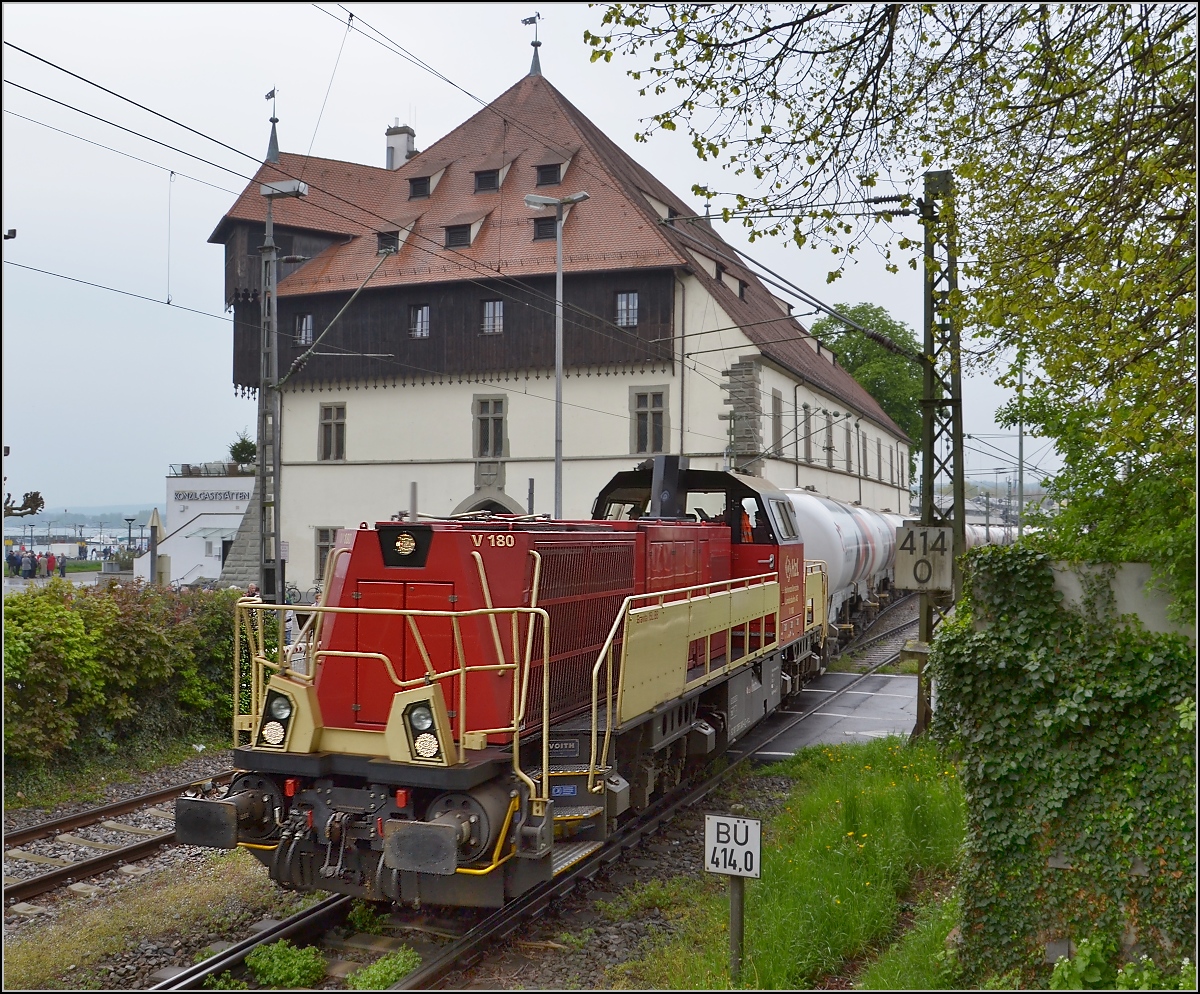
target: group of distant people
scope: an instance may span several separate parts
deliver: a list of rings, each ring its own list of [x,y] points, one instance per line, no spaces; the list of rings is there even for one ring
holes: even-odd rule
[[[66,574],[67,556],[56,556],[53,552],[43,553],[10,551],[6,556],[10,576],[28,579],[53,576],[56,570],[63,579]]]

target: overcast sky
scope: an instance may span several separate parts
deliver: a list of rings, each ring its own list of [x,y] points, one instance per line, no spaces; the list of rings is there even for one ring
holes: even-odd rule
[[[529,71],[531,30],[519,21],[540,8],[543,74],[614,140],[689,202],[692,183],[708,181],[727,189],[736,181],[696,158],[682,130],[639,145],[632,136],[655,105],[638,96],[626,62],[590,63],[583,28],[598,28],[600,14],[583,4],[535,5],[346,4],[352,12],[451,79],[453,86],[345,26],[343,10],[335,5],[4,5],[3,39],[249,155],[239,155],[4,45],[2,230],[17,229],[17,238],[3,242],[3,442],[12,452],[3,465],[9,491],[41,490],[51,512],[87,505],[162,503],[168,464],[226,458],[226,447],[243,428],[254,434],[255,404],[234,395],[231,379],[231,327],[223,308],[223,248],[206,241],[225,211],[265,153],[269,133],[267,91],[277,87],[282,149],[383,166],[385,128],[397,118],[413,126],[423,149],[478,110]],[[744,240],[739,226],[728,225],[721,235],[829,303],[877,302],[915,329],[921,325],[921,285],[915,272],[888,275],[877,257],[866,253],[834,287],[825,285],[829,252]],[[999,436],[991,416],[1007,394],[977,378],[965,389],[967,431],[1010,455],[968,453],[968,476],[1014,478],[1016,438]],[[1057,464],[1043,440],[1027,440],[1026,457],[1048,471]],[[14,83],[130,129],[126,132],[20,89]],[[61,275],[142,296],[147,300],[65,280]]]

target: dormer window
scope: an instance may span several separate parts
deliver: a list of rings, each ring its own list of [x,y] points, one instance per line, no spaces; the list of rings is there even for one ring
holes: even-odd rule
[[[387,251],[394,252],[398,251],[399,247],[399,231],[377,232],[377,252],[381,254]]]
[[[474,174],[475,178],[475,192],[489,192],[498,190],[500,183],[500,169],[476,171]]]
[[[534,219],[534,240],[555,240],[557,236],[556,225],[557,227],[557,221],[556,217],[539,217]]]
[[[471,224],[463,224],[459,225],[447,226],[445,229],[445,248],[454,248],[469,247],[471,243]]]
[[[415,199],[426,198],[430,196],[430,177],[427,176],[423,177],[409,178],[410,188],[409,199]]]
[[[561,163],[537,165],[537,186],[550,185],[558,185],[561,181]]]

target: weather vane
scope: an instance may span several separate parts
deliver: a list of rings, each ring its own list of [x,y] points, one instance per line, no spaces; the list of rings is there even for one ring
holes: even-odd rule
[[[541,12],[535,12],[532,16],[522,19],[521,23],[527,26],[532,25],[535,29],[535,44],[538,42],[537,25],[542,18]]]

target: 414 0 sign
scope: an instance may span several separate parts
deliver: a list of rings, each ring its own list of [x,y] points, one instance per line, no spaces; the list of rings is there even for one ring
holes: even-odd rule
[[[922,591],[948,591],[952,590],[953,534],[951,527],[922,526],[907,523],[897,528],[897,539],[895,569],[895,584],[897,588]]]

